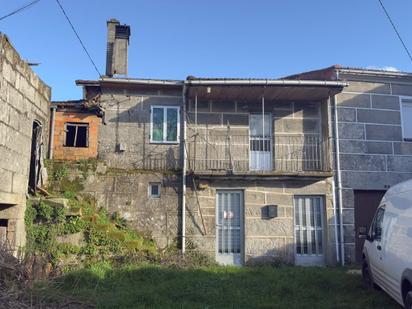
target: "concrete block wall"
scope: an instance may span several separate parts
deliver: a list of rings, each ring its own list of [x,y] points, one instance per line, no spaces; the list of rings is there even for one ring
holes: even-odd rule
[[[98,146],[98,133],[101,120],[95,113],[84,113],[72,111],[56,111],[55,116],[55,121],[54,146],[53,159],[62,160],[76,160],[96,158],[98,154],[97,150]],[[65,130],[65,125],[67,122],[82,123],[88,123],[88,147],[64,147],[66,131]]]
[[[155,105],[170,106],[181,106],[182,102],[181,92],[175,91],[157,91],[150,92],[143,90],[120,90],[109,88],[102,88],[101,104],[105,111],[104,123],[100,127],[98,145],[98,157],[106,162],[112,167],[125,168],[156,169],[178,169],[180,166],[180,143],[172,144],[150,143],[150,118],[151,106]],[[126,149],[123,151],[119,151],[118,147],[121,143]]]
[[[0,219],[8,219],[8,236],[10,243],[16,247],[24,244],[25,240],[24,227],[24,214],[28,184],[32,136],[32,127],[35,120],[42,124],[43,148],[43,156],[47,150],[49,123],[49,111],[51,90],[31,69],[14,48],[7,37],[0,33],[0,162]]]
[[[190,159],[196,157],[198,169],[207,169],[204,162],[208,162],[208,168],[221,168],[229,159],[229,153],[225,144],[229,126],[233,144],[230,150],[235,170],[247,171],[249,167],[249,119],[251,113],[262,113],[261,102],[255,101],[221,101],[211,100],[207,101],[199,99],[197,103],[197,116],[195,102],[191,97],[188,106],[188,120],[187,131],[188,151]],[[293,166],[303,166],[303,148],[305,144],[303,137],[308,141],[318,140],[326,137],[328,133],[322,123],[328,120],[322,105],[327,103],[321,102],[266,101],[265,106],[265,113],[271,113],[272,117],[271,121],[274,147],[273,157],[274,169],[287,169]],[[292,165],[287,158],[292,156],[295,160]]]
[[[386,190],[390,187],[402,181],[412,178],[412,143],[403,140],[402,131],[400,97],[412,95],[412,81],[410,77],[400,78],[380,76],[361,76],[351,73],[341,72],[340,79],[348,81],[349,86],[337,95],[339,136],[340,142],[340,157],[343,191],[343,216],[346,261],[354,261],[355,249],[354,190]]]
[[[186,231],[186,237],[188,248],[193,247],[215,257],[216,243],[216,224],[215,220],[216,204],[216,191],[220,189],[234,189],[243,191],[244,199],[244,234],[245,238],[244,257],[246,263],[258,263],[279,261],[292,264],[295,262],[294,208],[294,196],[303,195],[314,195],[323,196],[325,202],[324,209],[325,213],[324,224],[324,246],[325,263],[329,265],[336,265],[335,228],[334,214],[332,198],[332,178],[324,180],[305,181],[301,180],[288,180],[284,181],[278,180],[221,180],[215,179],[201,180],[202,184],[207,183],[209,188],[202,190],[197,190],[200,206],[206,227],[206,235],[204,235],[197,199],[193,189],[188,188],[187,202]],[[278,217],[272,219],[262,218],[262,208],[269,204],[278,205]]]
[[[311,134],[321,134],[321,102],[302,102],[280,101],[269,101],[265,103],[265,113],[272,113],[272,127],[274,134],[290,134],[294,135]],[[248,135],[250,113],[262,113],[261,102],[216,101],[205,101],[199,100],[197,107],[197,129],[205,128],[226,130],[228,122],[232,128],[244,132]],[[196,110],[194,100],[190,98],[188,109],[188,130],[194,130],[195,126],[195,112]]]

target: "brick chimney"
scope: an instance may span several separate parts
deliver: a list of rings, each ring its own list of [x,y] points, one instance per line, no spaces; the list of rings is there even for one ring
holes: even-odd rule
[[[128,48],[130,33],[130,26],[126,25],[120,25],[119,21],[115,19],[111,19],[107,21],[107,44],[106,67],[106,76],[112,77],[112,76],[117,74],[122,75],[127,75],[128,59]]]

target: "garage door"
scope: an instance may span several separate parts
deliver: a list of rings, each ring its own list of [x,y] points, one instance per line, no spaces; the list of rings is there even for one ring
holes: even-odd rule
[[[355,229],[356,233],[355,237],[356,257],[357,262],[360,263],[361,261],[362,251],[365,238],[358,238],[359,231],[366,228],[368,230],[371,222],[383,196],[385,195],[385,191],[366,190],[354,190],[355,202]]]

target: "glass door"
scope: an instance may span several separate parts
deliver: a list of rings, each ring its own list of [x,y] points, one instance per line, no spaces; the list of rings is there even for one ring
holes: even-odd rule
[[[249,169],[256,171],[269,171],[273,169],[272,142],[272,119],[271,114],[250,114],[250,152]]]

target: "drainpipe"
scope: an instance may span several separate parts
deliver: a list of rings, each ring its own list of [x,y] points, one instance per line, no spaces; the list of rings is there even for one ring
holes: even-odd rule
[[[182,197],[181,201],[182,201],[181,209],[182,221],[181,219],[182,224],[181,229],[181,251],[183,255],[185,252],[185,228],[186,222],[185,224],[186,210],[186,168],[187,160],[186,137],[186,88],[186,83],[184,83],[182,93],[182,104],[183,102],[182,111],[182,137],[181,141],[183,154],[182,155]]]
[[[338,194],[338,205],[339,217],[340,239],[340,253],[341,265],[344,266],[345,264],[344,241],[343,230],[343,213],[342,208],[343,204],[342,191],[342,181],[341,177],[340,158],[339,134],[338,122],[337,99],[336,94],[334,97],[334,107],[333,109],[334,113],[335,149],[336,174],[337,178]]]
[[[48,150],[49,155],[49,159],[53,159],[54,144],[54,140],[55,122],[55,114],[57,106],[52,106],[50,107],[51,111],[51,118],[50,120],[51,124],[50,128],[49,145],[49,152]]]
[[[336,189],[335,178],[335,174],[332,183],[332,189],[333,207],[333,211],[334,215],[333,217],[335,244],[336,256],[336,260],[339,265],[341,260],[340,257],[340,249],[338,235],[338,222],[337,218],[338,214],[337,203]],[[329,96],[327,103],[327,109],[330,116],[328,116],[331,120],[332,113],[331,104],[331,100]],[[332,123],[333,122],[329,121],[328,128],[329,126],[329,132],[334,132],[332,129]],[[331,154],[332,153],[328,152],[328,157],[329,155],[330,161],[328,162],[332,162]]]

